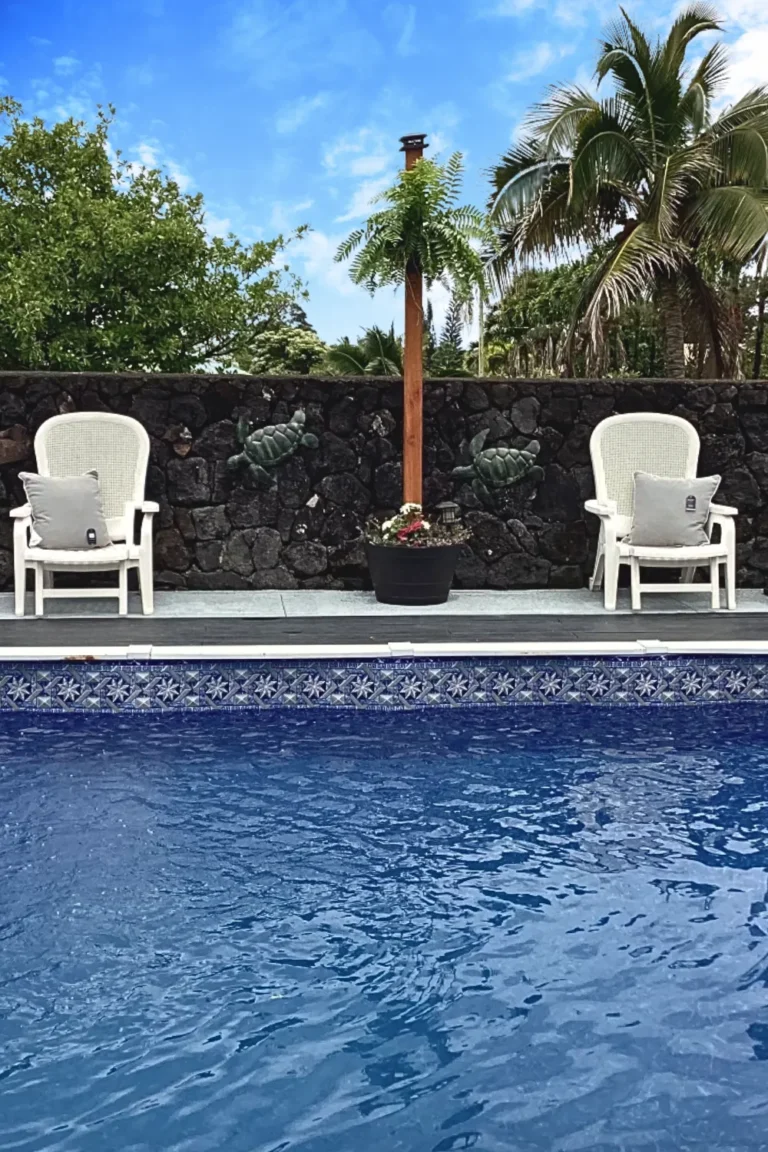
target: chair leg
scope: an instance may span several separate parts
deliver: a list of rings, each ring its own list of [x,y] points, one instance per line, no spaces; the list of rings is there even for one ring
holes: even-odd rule
[[[719,561],[716,557],[710,560],[711,605],[712,610],[717,611],[720,607],[719,584]]]
[[[44,584],[44,574],[42,564],[36,563],[34,567],[34,581],[35,603],[35,616],[40,617],[44,615],[44,598],[43,594]]]
[[[640,566],[637,558],[632,557],[630,561],[631,595],[631,606],[633,611],[641,610]]]
[[[44,569],[43,574],[43,586],[46,590],[54,587],[54,573],[48,570]]]
[[[14,577],[15,599],[15,616],[24,616],[25,612],[26,582],[27,571],[23,553],[18,547],[14,554]]]
[[[693,583],[695,577],[696,567],[682,568],[681,575],[681,583]]]
[[[606,610],[615,610],[616,606],[619,572],[619,556],[616,549],[607,549],[604,554],[604,606]]]
[[[736,607],[736,579],[735,562],[733,556],[729,554],[725,562],[726,592],[726,605],[729,610],[734,610]]]
[[[128,611],[128,564],[122,563],[119,569],[119,591],[118,606],[119,616],[127,615]]]
[[[152,554],[149,549],[141,548],[139,563],[139,580],[141,595],[142,611],[145,615],[153,613],[153,567]]]
[[[601,523],[600,533],[598,540],[595,563],[592,575],[589,582],[589,591],[599,590],[603,582],[605,562],[604,535],[604,531]]]

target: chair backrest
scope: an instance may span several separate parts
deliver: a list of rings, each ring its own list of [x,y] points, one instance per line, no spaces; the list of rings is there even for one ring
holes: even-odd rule
[[[81,412],[52,417],[41,425],[36,435],[34,444],[38,470],[41,475],[60,477],[77,476],[94,468],[98,473],[104,512],[112,539],[124,539],[125,502],[139,504],[143,501],[150,446],[147,432],[139,422],[128,416],[98,412]]]
[[[602,421],[592,432],[590,448],[598,502],[615,501],[619,515],[631,517],[633,509],[634,472],[640,471],[667,478],[688,478],[696,475],[700,442],[695,428],[682,417],[655,413],[633,413],[610,417]]]

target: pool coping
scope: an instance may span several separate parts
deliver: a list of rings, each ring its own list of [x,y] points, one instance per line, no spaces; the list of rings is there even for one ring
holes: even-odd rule
[[[141,644],[98,646],[87,645],[0,647],[0,663],[51,662],[115,662],[252,661],[377,660],[399,658],[422,659],[442,659],[524,657],[588,657],[611,656],[646,657],[654,655],[701,656],[768,656],[768,641],[680,640],[639,639],[610,641],[551,641],[441,643],[393,641],[366,644],[188,645]]]

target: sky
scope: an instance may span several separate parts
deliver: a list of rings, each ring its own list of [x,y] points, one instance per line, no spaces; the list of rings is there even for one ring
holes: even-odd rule
[[[322,338],[332,342],[374,323],[401,329],[402,299],[389,289],[372,296],[351,284],[346,269],[332,260],[339,241],[365,220],[373,196],[390,184],[401,162],[399,136],[424,131],[431,145],[427,155],[445,158],[454,150],[462,151],[466,163],[465,201],[484,205],[488,194],[487,171],[512,143],[527,110],[553,82],[591,84],[599,36],[618,5],[599,0],[221,0],[0,0],[0,90],[22,102],[25,112],[52,120],[73,116],[92,122],[98,103],[117,107],[111,141],[132,161],[165,168],[186,191],[204,193],[209,232],[225,235],[230,231],[246,242],[309,225],[312,230],[289,248],[289,262],[309,288],[308,317]],[[721,0],[717,7],[725,21],[732,62],[726,101],[768,78],[768,9],[763,0]],[[664,33],[673,10],[660,0],[630,1],[625,7],[648,31]],[[437,289],[433,302],[439,326],[446,306],[445,293]]]

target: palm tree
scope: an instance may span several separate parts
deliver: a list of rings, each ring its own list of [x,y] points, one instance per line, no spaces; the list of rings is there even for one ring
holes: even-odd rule
[[[593,349],[600,347],[605,321],[616,317],[631,301],[655,297],[662,308],[667,375],[684,377],[686,327],[710,347],[719,375],[734,361],[729,316],[705,269],[742,266],[759,252],[768,230],[768,87],[755,88],[714,119],[713,102],[725,79],[727,56],[720,42],[709,47],[691,72],[685,67],[688,50],[700,35],[722,30],[715,11],[706,4],[694,4],[677,17],[666,39],[652,44],[625,12],[606,34],[596,68],[598,85],[610,77],[613,93],[599,100],[581,87],[555,87],[529,117],[526,132],[493,172],[492,216],[500,233],[500,253],[492,265],[496,284],[506,286],[519,268],[537,258],[572,255],[574,250],[606,245],[594,269],[582,284],[571,323],[569,346],[580,323]]]
[[[328,348],[325,359],[328,366],[334,374],[351,375],[403,376],[403,355],[402,342],[395,333],[393,324],[388,332],[376,326],[364,330],[361,340],[354,344],[346,337],[341,342]]]
[[[385,285],[405,286],[404,413],[404,502],[422,503],[422,390],[423,322],[422,281],[443,283],[461,299],[469,299],[475,289],[485,292],[484,267],[480,249],[492,240],[486,217],[478,208],[456,206],[463,168],[461,155],[456,153],[443,165],[423,158],[424,136],[403,137],[406,164],[395,185],[378,197],[387,206],[371,215],[363,228],[357,229],[340,245],[335,258],[341,262],[354,255],[350,270],[351,279],[373,291]]]

